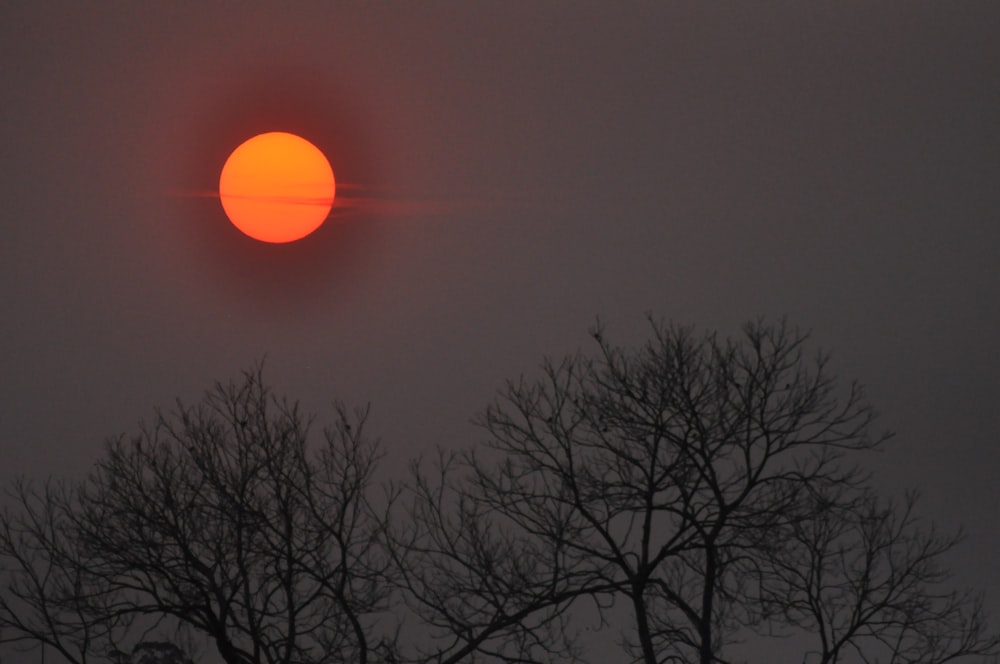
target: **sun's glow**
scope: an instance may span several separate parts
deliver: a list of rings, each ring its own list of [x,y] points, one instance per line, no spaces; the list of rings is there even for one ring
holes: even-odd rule
[[[225,162],[220,177],[219,194],[224,211],[233,224],[246,235],[265,242],[288,243],[305,237],[322,225],[331,210],[336,190],[334,174],[329,162],[317,147],[301,137],[286,132],[270,132],[255,136],[238,146]]]

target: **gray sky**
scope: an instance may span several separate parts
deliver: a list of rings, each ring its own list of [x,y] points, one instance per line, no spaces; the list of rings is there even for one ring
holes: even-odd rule
[[[839,375],[860,378],[896,438],[876,463],[886,488],[921,487],[926,513],[948,527],[962,521],[970,534],[954,561],[958,579],[989,590],[992,610],[1000,615],[998,491],[1000,408],[998,205],[1000,201],[1000,4],[993,2],[518,3],[213,4],[179,3],[4,3],[0,9],[0,225],[0,340],[0,476],[81,473],[95,459],[106,436],[127,430],[178,395],[194,401],[214,378],[228,378],[264,355],[274,384],[321,412],[332,398],[373,405],[373,425],[391,452],[389,472],[432,445],[464,446],[480,439],[467,422],[505,378],[532,371],[542,357],[588,347],[587,327],[600,315],[613,339],[641,340],[644,312],[729,333],[750,317],[786,315],[833,353]],[[273,246],[250,241],[230,226],[212,192],[227,153],[253,133],[272,130],[299,132],[328,153],[343,194],[363,204],[340,208],[318,233],[295,245]]]

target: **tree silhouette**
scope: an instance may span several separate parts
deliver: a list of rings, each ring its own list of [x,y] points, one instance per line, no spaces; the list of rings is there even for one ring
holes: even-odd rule
[[[94,660],[94,653],[115,650],[119,640],[128,630],[135,616],[102,606],[103,600],[108,597],[106,580],[90,571],[95,556],[78,545],[73,536],[73,488],[67,484],[49,481],[39,489],[25,480],[17,480],[6,492],[17,509],[6,507],[0,519],[0,554],[2,561],[3,585],[0,594],[0,642],[13,644],[18,649],[49,647],[73,664],[84,664]]]
[[[112,439],[88,476],[76,482],[15,482],[7,491],[14,504],[0,516],[0,643],[49,647],[74,664],[185,655],[167,644],[146,640],[152,630],[179,629],[207,637],[226,664],[553,662],[584,660],[581,615],[618,631],[624,654],[635,662],[727,664],[737,657],[736,643],[751,638],[806,637],[805,656],[826,664],[849,661],[934,664],[1000,652],[1000,636],[989,631],[980,595],[950,588],[946,560],[961,534],[942,534],[918,519],[914,494],[895,501],[877,494],[861,462],[889,436],[874,431],[874,413],[857,384],[837,384],[825,355],[807,351],[808,337],[783,323],[750,322],[734,340],[650,320],[651,338],[637,349],[614,346],[599,326],[593,331],[597,352],[544,363],[540,378],[510,381],[476,420],[487,440],[466,452],[441,450],[432,462],[414,462],[408,481],[377,486],[374,477],[382,448],[367,435],[367,410],[351,411],[337,404],[334,425],[316,436],[296,404],[272,395],[257,366],[236,381],[216,384],[194,407],[180,402],[134,436]]]
[[[812,653],[820,664],[831,664],[853,656],[865,661],[912,662],[946,662],[962,656],[997,654],[1000,636],[988,632],[980,594],[946,588],[950,576],[943,559],[961,540],[961,532],[942,535],[931,526],[922,528],[915,513],[916,493],[908,493],[898,505],[865,491],[846,501],[843,496],[819,504],[811,519],[797,522],[782,534],[782,546],[772,548],[772,555],[761,567],[764,582],[760,584],[762,604],[777,615],[782,627],[798,628],[816,636]]]
[[[620,633],[628,655],[638,662],[728,662],[727,647],[755,631],[763,635],[809,633],[823,662],[841,661],[851,651],[866,661],[943,662],[964,655],[997,653],[1000,640],[986,630],[980,599],[970,594],[944,591],[943,559],[958,539],[920,530],[909,499],[902,508],[875,499],[857,459],[888,437],[872,431],[874,414],[857,383],[838,387],[824,354],[806,355],[806,336],[783,324],[748,323],[735,341],[651,321],[652,339],[637,350],[612,346],[599,326],[593,332],[599,352],[543,364],[542,379],[511,381],[477,420],[488,436],[484,447],[446,458],[435,473],[417,471],[410,518],[423,532],[420,565],[408,567],[417,580],[413,600],[460,640],[481,617],[541,605],[544,620],[520,630],[529,639],[496,654],[513,662],[574,654],[568,645],[543,629],[587,597],[605,621],[621,616],[610,607],[624,603],[632,617]],[[451,505],[452,521],[439,519]]]
[[[39,492],[22,482],[15,485],[14,499],[22,505],[21,513],[6,512],[0,524],[0,554],[13,563],[5,568],[13,598],[0,600],[0,625],[7,629],[1,640],[49,643],[71,661],[82,664],[122,642],[132,621],[141,617],[185,625],[209,636],[227,664],[308,662],[329,660],[369,662],[374,649],[391,647],[391,640],[380,641],[369,622],[386,608],[392,585],[388,583],[389,561],[377,545],[381,521],[373,512],[370,481],[381,451],[365,435],[366,411],[350,413],[338,405],[336,422],[313,448],[308,446],[309,426],[296,405],[272,397],[257,367],[238,382],[216,385],[196,407],[180,403],[135,437],[113,439],[86,480],[74,486],[49,484]]]

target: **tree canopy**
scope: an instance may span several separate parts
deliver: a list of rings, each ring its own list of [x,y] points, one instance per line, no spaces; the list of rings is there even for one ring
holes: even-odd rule
[[[154,630],[185,630],[206,637],[226,664],[302,664],[314,662],[539,662],[588,660],[580,616],[588,615],[616,640],[628,662],[729,663],[740,641],[798,637],[816,662],[945,662],[1000,653],[1000,637],[988,627],[981,595],[951,586],[945,557],[959,544],[961,532],[941,532],[918,517],[916,493],[888,497],[877,492],[864,466],[864,456],[887,441],[859,384],[836,381],[827,356],[808,347],[809,336],[782,322],[752,321],[731,339],[650,319],[650,338],[638,347],[617,346],[599,325],[591,331],[597,350],[543,363],[537,376],[508,381],[475,420],[485,439],[479,445],[441,448],[433,458],[414,461],[408,478],[378,483],[374,476],[385,449],[367,430],[368,411],[335,404],[333,424],[317,433],[296,402],[272,394],[258,365],[231,382],[215,384],[194,406],[180,401],[133,435],[112,438],[86,478],[13,482],[0,523],[0,642],[31,648],[43,644],[73,663],[108,662],[137,649]]]

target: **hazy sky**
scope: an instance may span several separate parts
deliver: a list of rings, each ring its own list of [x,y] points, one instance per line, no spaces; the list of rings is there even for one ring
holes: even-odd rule
[[[988,589],[994,613],[1000,614],[1000,501],[995,479],[1000,466],[1000,260],[1000,4],[993,2],[464,3],[264,4],[18,2],[0,5],[0,304],[0,476],[82,473],[98,455],[105,436],[128,430],[179,395],[193,401],[212,380],[228,378],[264,355],[273,384],[320,411],[334,398],[373,405],[373,425],[392,454],[387,471],[435,445],[465,446],[481,437],[467,422],[506,378],[532,371],[542,357],[588,347],[587,328],[599,314],[613,340],[641,340],[644,312],[729,333],[748,317],[786,315],[833,353],[838,374],[861,379],[895,439],[876,465],[886,488],[921,487],[927,513],[947,527],[963,521],[970,535],[953,562],[959,579]],[[328,153],[342,191],[363,204],[336,212],[319,232],[299,244],[273,247],[245,238],[229,224],[212,192],[227,154],[251,134],[272,130],[299,132]]]

